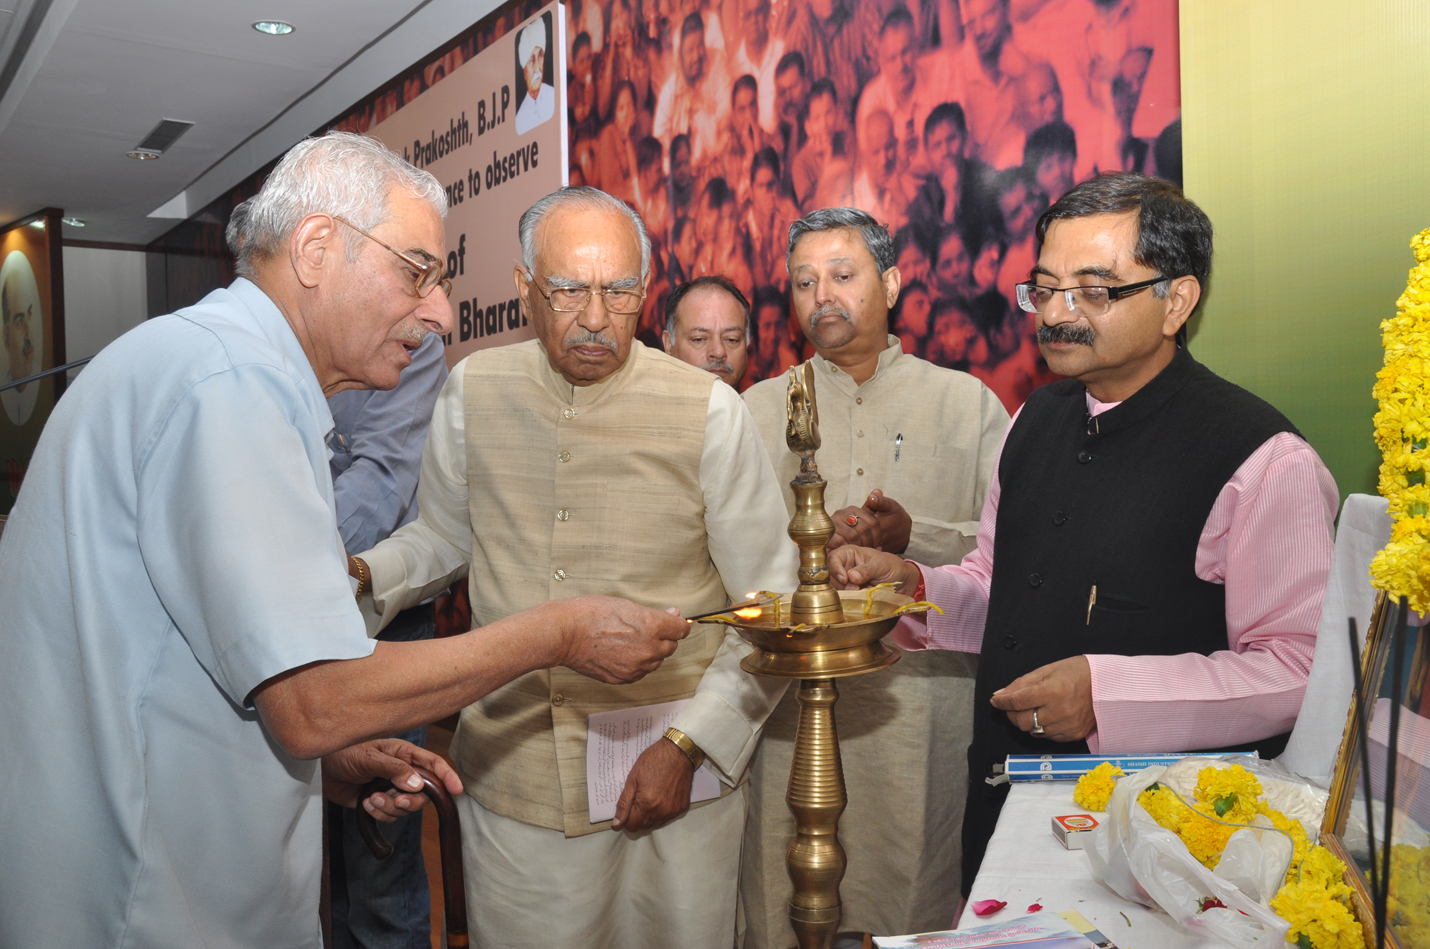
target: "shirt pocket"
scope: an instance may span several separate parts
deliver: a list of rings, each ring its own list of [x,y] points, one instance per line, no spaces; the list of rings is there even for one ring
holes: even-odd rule
[[[1124,595],[1099,593],[1088,611],[1085,629],[1088,645],[1084,651],[1129,655],[1145,653],[1144,640],[1155,632],[1149,625],[1150,608]]]

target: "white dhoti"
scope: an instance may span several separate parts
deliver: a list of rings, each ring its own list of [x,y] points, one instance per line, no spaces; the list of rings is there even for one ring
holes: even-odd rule
[[[609,831],[569,839],[557,831],[522,823],[489,811],[467,794],[458,795],[471,945],[476,949],[547,949],[553,945],[600,949],[729,949],[736,941],[737,882],[746,805],[745,788],[739,788],[722,799],[694,809],[664,827],[636,834]]]

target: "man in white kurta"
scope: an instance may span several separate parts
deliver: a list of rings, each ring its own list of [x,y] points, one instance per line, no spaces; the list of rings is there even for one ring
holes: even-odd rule
[[[632,340],[649,273],[649,243],[638,218],[614,198],[584,187],[544,198],[523,217],[524,263],[516,269],[517,289],[538,340],[474,353],[453,370],[435,409],[419,487],[419,518],[361,557],[373,571],[373,609],[384,619],[467,571],[475,626],[540,602],[599,591],[690,614],[716,609],[755,590],[793,590],[798,555],[785,535],[785,507],[750,413],[736,393],[714,376]],[[784,681],[753,678],[738,668],[748,648],[726,627],[698,624],[665,666],[635,686],[603,686],[555,671],[525,676],[463,711],[453,751],[468,792],[461,798],[470,916],[475,946],[696,947],[727,949],[735,939],[737,876],[745,809],[743,777],[764,720],[785,689]],[[594,712],[689,699],[667,738],[658,739],[637,759],[613,821],[592,821],[586,804],[586,716]],[[722,781],[721,798],[689,808],[691,773],[700,756]]]
[[[798,241],[789,259],[796,313],[817,354],[812,359],[823,443],[815,458],[828,483],[824,497],[839,532],[831,547],[850,542],[882,547],[912,558],[935,551],[952,563],[974,548],[979,517],[1008,415],[995,395],[979,379],[903,353],[898,338],[888,334],[888,312],[899,290],[875,282],[897,274],[888,232],[862,211],[832,209],[813,212],[795,225]],[[842,680],[837,716],[849,801],[839,832],[849,863],[841,888],[844,930],[884,933],[929,931],[947,927],[959,893],[959,847],[976,657],[930,659],[930,653],[908,653],[886,671]],[[792,945],[786,907],[790,889],[783,858],[795,827],[784,800],[799,709],[792,691],[772,715],[752,766],[749,818],[741,879],[749,949]],[[786,382],[778,377],[754,385],[745,394],[782,485],[799,473],[799,459],[784,448]],[[853,280],[868,282],[871,292],[846,291]],[[898,806],[889,806],[890,782],[899,787]],[[785,501],[793,511],[793,491],[785,488]]]

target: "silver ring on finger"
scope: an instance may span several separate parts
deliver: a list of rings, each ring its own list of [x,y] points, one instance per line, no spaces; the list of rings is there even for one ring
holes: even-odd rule
[[[1037,710],[1035,709],[1032,713],[1033,727],[1030,733],[1035,736],[1043,736],[1045,733],[1045,729],[1039,724]]]

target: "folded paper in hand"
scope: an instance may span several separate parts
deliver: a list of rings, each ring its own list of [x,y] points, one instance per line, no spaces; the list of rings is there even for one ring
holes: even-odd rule
[[[672,726],[678,714],[689,703],[689,699],[592,714],[588,716],[587,771],[588,807],[592,824],[614,819],[617,802],[631,770],[640,754],[655,742],[663,739],[665,731]],[[720,782],[705,764],[695,772],[691,792],[691,803],[714,799],[720,796]]]

